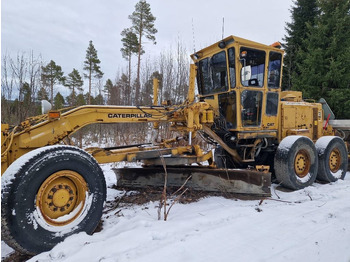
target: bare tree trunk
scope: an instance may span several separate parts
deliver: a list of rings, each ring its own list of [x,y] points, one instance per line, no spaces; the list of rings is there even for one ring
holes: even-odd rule
[[[26,78],[27,68],[27,62],[24,56],[24,52],[20,55],[18,52],[15,63],[11,58],[11,64],[10,62],[11,69],[15,78],[15,85],[17,86],[18,90],[18,100],[19,104],[23,99],[23,84]],[[16,113],[17,117],[17,121],[20,121],[23,114],[23,108],[18,104],[17,108],[15,108]]]
[[[92,71],[90,68],[89,73],[89,86],[88,99],[88,103],[90,106],[91,102],[91,81],[92,75]]]
[[[54,106],[53,91],[53,81],[51,81],[50,86],[50,101],[52,105],[53,106]]]
[[[1,92],[2,98],[1,109],[2,107],[1,113],[2,121],[12,124],[11,119],[11,105],[10,100],[12,100],[12,95],[14,87],[14,77],[13,72],[10,67],[9,62],[11,65],[11,60],[9,56],[5,54],[2,59],[2,67],[1,88]],[[2,109],[4,108],[5,110]]]
[[[40,82],[41,64],[40,55],[38,58],[34,58],[34,54],[32,50],[31,52],[29,62],[29,83],[32,93],[35,94],[39,88],[39,84],[36,83]]]
[[[131,52],[129,55],[129,65],[128,72],[129,70],[128,75],[128,82],[129,90],[131,90]]]
[[[6,53],[2,59],[2,70],[1,87],[2,101],[4,104],[2,107],[2,114],[3,120],[11,124],[17,124],[26,117],[37,114],[37,108],[34,103],[37,92],[41,84],[40,78],[41,76],[41,66],[42,64],[40,55],[36,58],[34,57],[33,50],[29,55],[25,57],[25,53],[17,54],[16,59],[12,59]],[[17,99],[13,102],[15,92]],[[24,91],[24,84],[27,83],[26,89]]]
[[[141,85],[140,84],[140,70],[141,58],[142,42],[141,43],[142,37],[143,26],[142,23],[142,14],[140,20],[141,21],[139,33],[139,42],[138,59],[137,77],[136,82],[136,90],[135,99],[137,104],[139,101],[139,94],[140,90],[139,90]]]

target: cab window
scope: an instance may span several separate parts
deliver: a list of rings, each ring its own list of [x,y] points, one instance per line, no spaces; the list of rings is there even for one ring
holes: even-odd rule
[[[237,113],[236,106],[236,94],[233,90],[233,92],[221,94],[218,96],[219,104],[219,108],[220,116],[225,119],[226,123],[226,127],[229,129],[236,128],[236,111]]]
[[[270,52],[269,58],[268,75],[268,87],[273,88],[279,88],[280,86],[280,81],[281,73],[280,75],[281,69],[281,64],[282,56],[280,53],[274,52]]]
[[[198,68],[197,81],[199,89],[199,94],[204,95],[216,93],[223,92],[228,90],[227,64],[225,50],[221,52],[216,54],[209,58],[202,59],[198,64]]]
[[[242,47],[240,50],[240,61],[242,66],[241,73],[241,82],[243,86],[249,86],[262,87],[264,84],[265,61],[266,55],[264,51],[248,48]]]
[[[278,111],[278,108],[279,94],[275,92],[268,92],[266,98],[266,115],[271,116],[276,116]]]
[[[235,50],[234,48],[230,48],[231,49],[228,49],[229,67],[230,80],[230,84],[231,88],[234,88],[236,86],[235,71]]]
[[[241,97],[241,101],[242,109],[241,114],[242,122],[243,126],[259,126],[261,122],[262,101],[263,93],[260,91],[256,91],[246,90],[242,92]]]

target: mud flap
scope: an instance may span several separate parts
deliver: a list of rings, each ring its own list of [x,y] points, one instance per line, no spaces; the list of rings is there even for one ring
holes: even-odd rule
[[[271,173],[260,172],[255,170],[235,169],[216,169],[204,167],[170,167],[166,169],[168,174],[167,185],[169,187],[178,187],[182,186],[188,177],[192,177],[187,181],[186,186],[194,190],[213,192],[222,192],[253,195],[260,196],[270,196],[271,178]],[[117,176],[117,187],[136,188],[143,188],[148,186],[157,187],[163,187],[165,173],[163,167],[148,167],[144,168],[128,168],[114,169]]]

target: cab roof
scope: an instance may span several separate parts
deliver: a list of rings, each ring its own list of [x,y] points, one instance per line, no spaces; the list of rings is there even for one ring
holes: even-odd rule
[[[278,46],[277,42],[271,45],[267,45],[256,42],[235,36],[231,35],[213,44],[198,51],[191,55],[191,59],[192,58],[194,62],[196,62],[202,58],[214,53],[218,52],[220,50],[234,46],[243,46],[265,50],[275,51],[278,52],[283,53],[284,51],[274,46]]]

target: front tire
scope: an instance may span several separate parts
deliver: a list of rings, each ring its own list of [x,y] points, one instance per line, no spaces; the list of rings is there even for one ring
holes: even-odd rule
[[[329,182],[334,182],[340,179],[344,179],[347,171],[348,163],[348,159],[347,150],[344,141],[340,137],[330,136],[325,136],[318,139],[315,145],[317,150],[319,160],[318,171],[317,179],[322,181]]]
[[[231,155],[229,155],[229,153],[220,146],[219,146],[215,148],[214,153],[214,160],[217,167],[220,168],[226,169],[230,168],[234,168],[235,166]]]
[[[277,149],[274,160],[274,169],[277,180],[284,186],[291,189],[296,190],[304,188],[312,184],[316,179],[318,167],[318,159],[314,143],[307,137],[301,136],[288,136],[282,140]]]
[[[81,232],[93,233],[100,220],[106,195],[106,185],[103,173],[95,159],[83,150],[70,146],[49,146],[31,151],[14,162],[5,172],[2,177],[2,202],[1,206],[2,230],[2,237],[8,245],[22,253],[35,254],[50,250],[58,243],[73,234]]]

